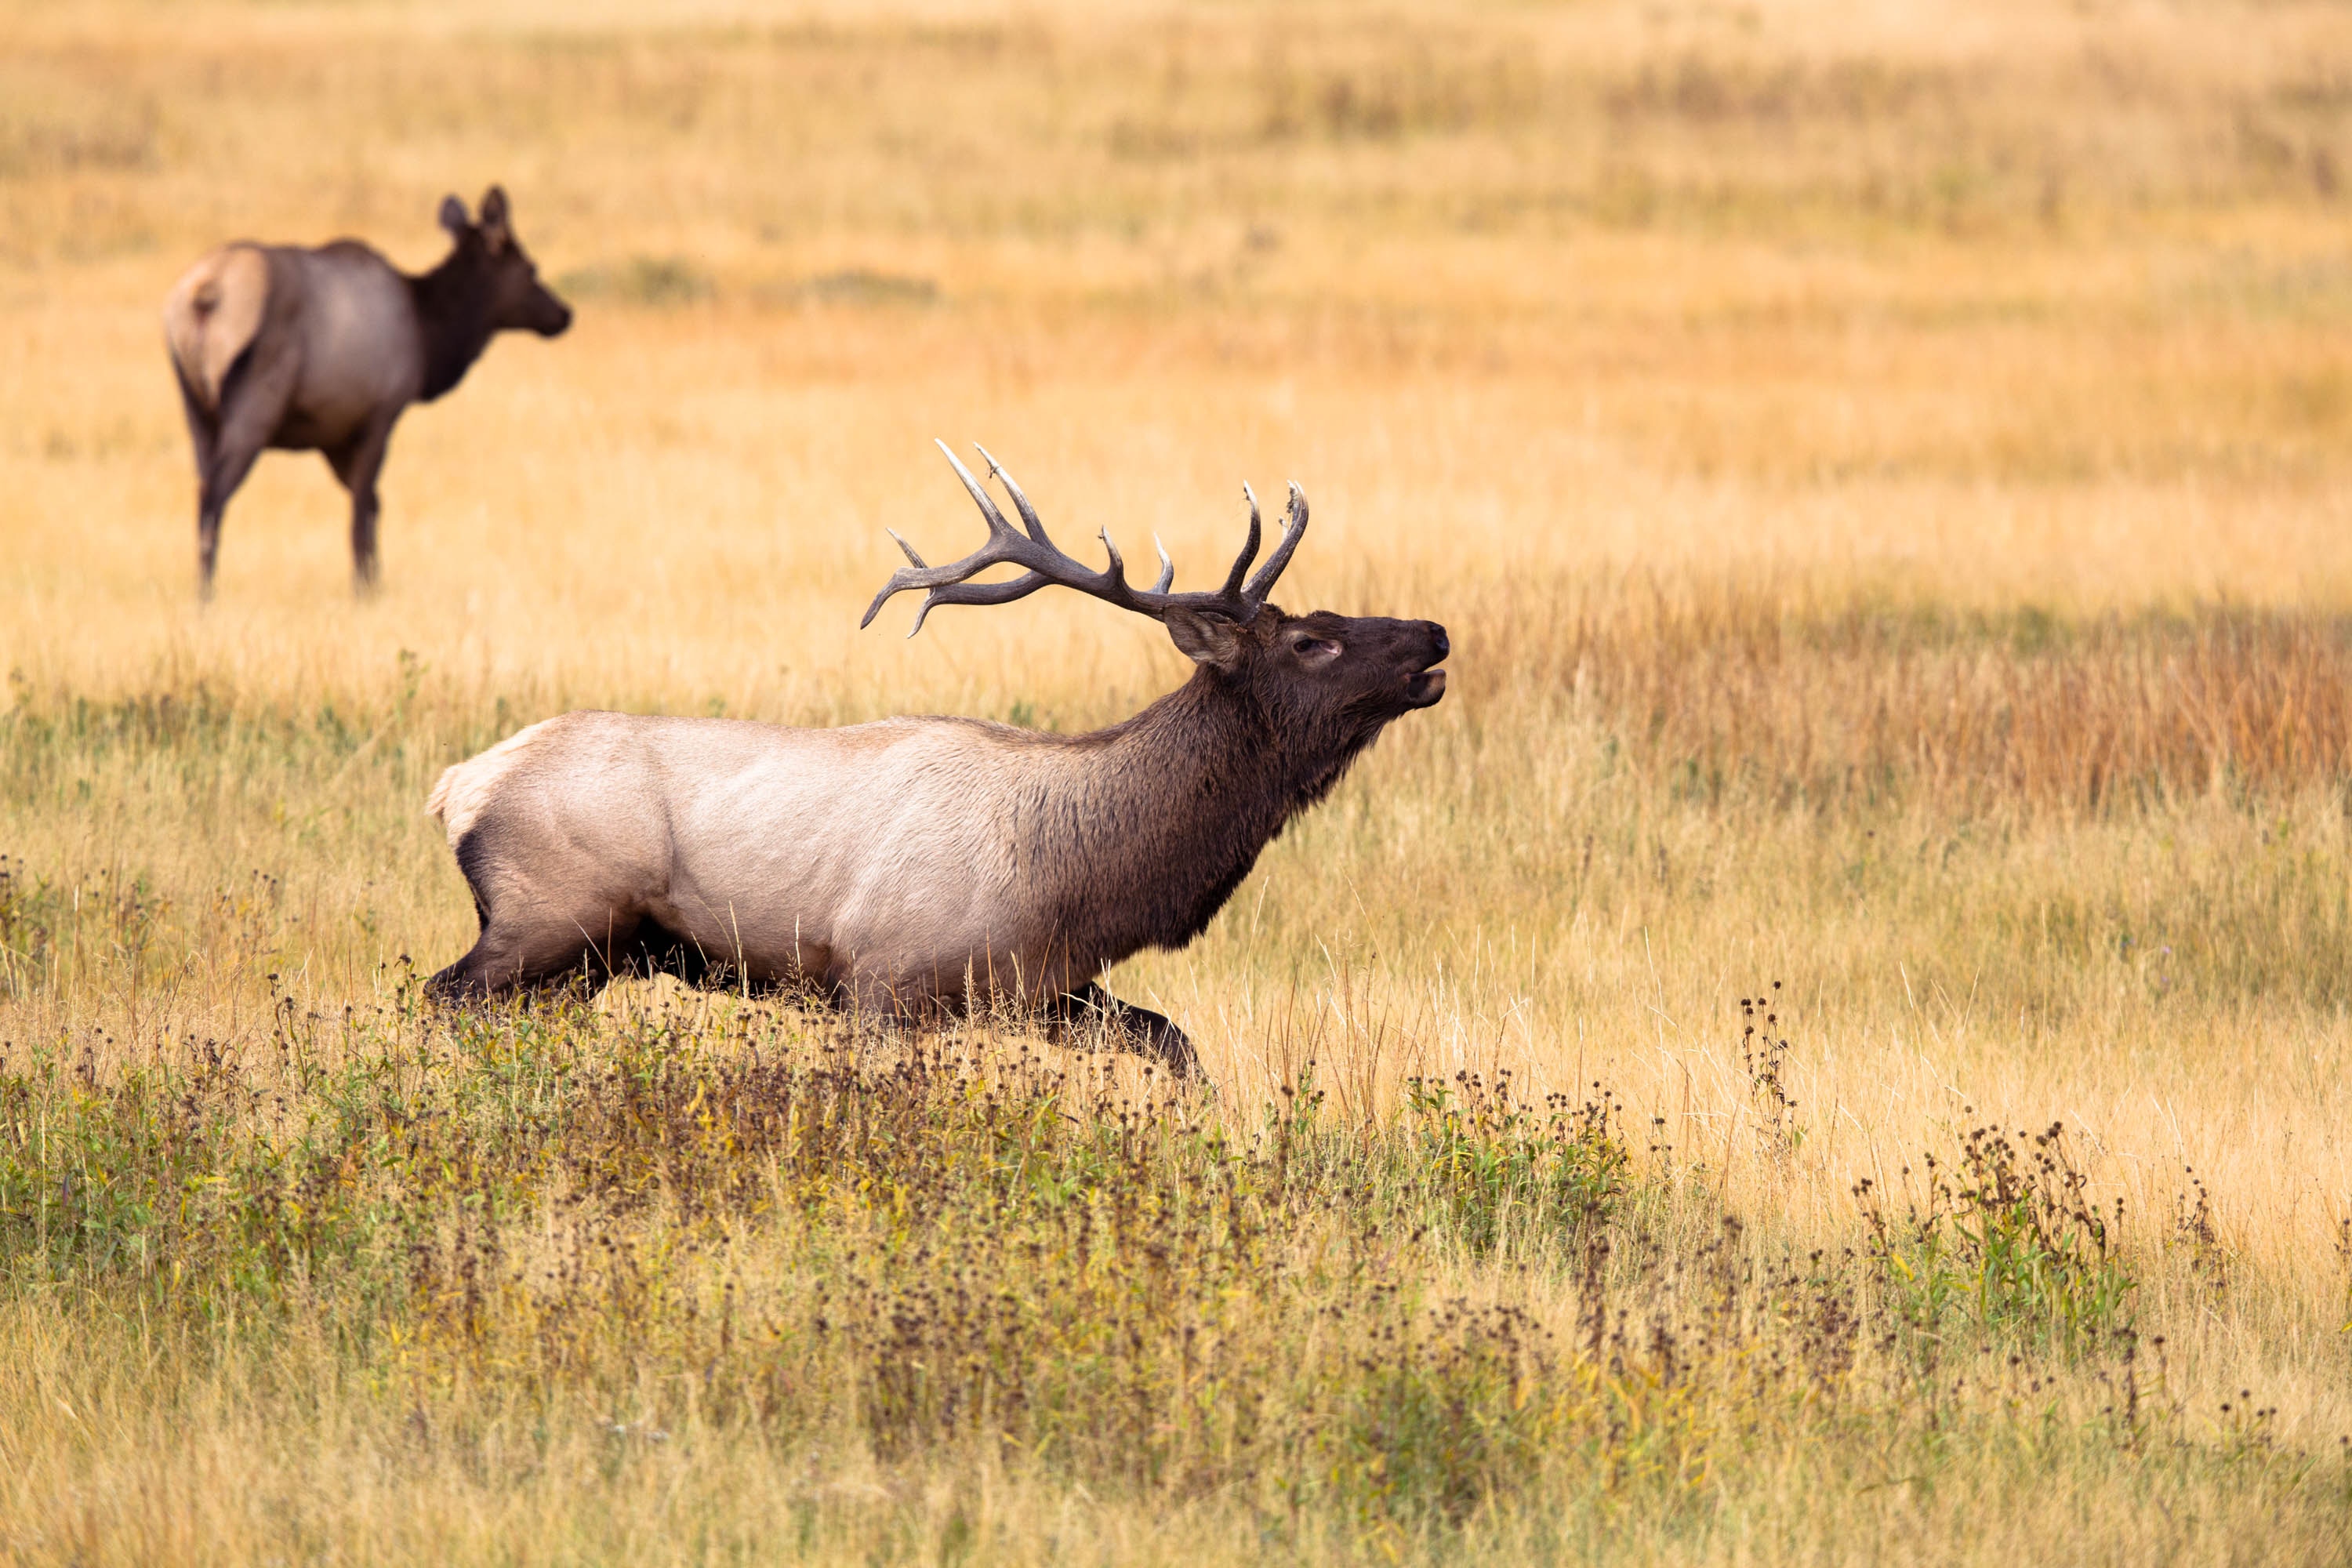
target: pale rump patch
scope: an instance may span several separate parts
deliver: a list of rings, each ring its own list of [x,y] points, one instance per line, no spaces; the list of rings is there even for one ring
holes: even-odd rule
[[[163,320],[171,355],[201,405],[208,412],[218,412],[223,384],[229,371],[259,331],[268,294],[268,265],[263,251],[253,246],[231,245],[211,252],[180,279],[167,300]]]
[[[522,751],[539,731],[561,721],[555,719],[530,725],[474,757],[444,770],[427,798],[427,814],[440,820],[453,844],[471,827],[488,804],[497,784],[519,761]]]

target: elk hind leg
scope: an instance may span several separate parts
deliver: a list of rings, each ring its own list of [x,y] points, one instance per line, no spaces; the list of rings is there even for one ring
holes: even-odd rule
[[[184,375],[177,377],[193,450],[199,489],[197,517],[198,584],[201,598],[208,600],[212,595],[221,520],[227,496],[215,482],[222,428],[214,412],[203,404]]]
[[[507,913],[493,907],[483,911],[481,931],[474,946],[458,961],[436,973],[427,984],[427,994],[451,1001],[474,1000],[543,987],[573,976],[585,976],[597,986],[613,977],[616,955],[637,940],[634,922],[618,922],[610,910],[562,911],[539,903],[526,915],[510,912],[522,900],[509,900]]]
[[[233,366],[223,386],[221,411],[209,443],[198,440],[199,481],[198,557],[200,595],[207,600],[212,595],[220,531],[226,507],[277,430],[292,392],[291,367],[272,374],[256,365],[249,355]]]
[[[594,900],[546,898],[538,889],[505,885],[480,875],[479,856],[468,857],[469,845],[460,843],[457,859],[474,890],[474,910],[483,928],[466,955],[425,983],[425,994],[457,1002],[541,987],[572,976],[583,975],[598,986],[612,978],[622,953],[638,942],[638,921]]]

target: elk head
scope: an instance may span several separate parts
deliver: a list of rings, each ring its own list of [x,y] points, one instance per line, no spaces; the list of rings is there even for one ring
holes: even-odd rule
[[[560,336],[572,321],[572,310],[540,281],[537,267],[512,232],[507,197],[501,187],[493,184],[482,198],[478,222],[469,219],[464,202],[454,194],[445,197],[438,218],[457,246],[449,261],[460,265],[482,292],[488,331],[522,330],[545,337]]]
[[[1329,759],[1328,773],[1311,787],[1317,795],[1385,724],[1407,711],[1433,705],[1444,695],[1449,641],[1444,626],[1426,621],[1345,616],[1324,611],[1293,617],[1267,598],[1306,531],[1309,509],[1299,485],[1291,484],[1284,536],[1271,555],[1251,574],[1263,536],[1255,494],[1244,485],[1250,510],[1247,538],[1221,587],[1213,591],[1171,592],[1174,570],[1163,546],[1158,548],[1162,570],[1151,589],[1130,585],[1121,556],[1106,528],[1100,534],[1109,563],[1101,572],[1087,568],[1055,547],[1025,494],[985,448],[976,448],[1012,500],[1026,532],[1014,530],[971,472],[940,442],[940,447],[983,516],[990,536],[980,550],[952,563],[931,567],[893,530],[891,533],[912,564],[895,573],[868,608],[860,629],[899,591],[925,590],[909,637],[936,605],[1008,604],[1050,584],[1062,585],[1161,621],[1177,647],[1200,667],[1196,678],[1243,701],[1263,718],[1270,739],[1296,755]],[[1024,567],[1022,575],[989,584],[969,581],[992,566]]]

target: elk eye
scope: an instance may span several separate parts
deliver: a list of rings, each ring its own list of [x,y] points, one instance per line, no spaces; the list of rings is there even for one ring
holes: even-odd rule
[[[1320,639],[1302,636],[1294,642],[1294,651],[1302,656],[1310,654],[1322,649],[1333,649],[1336,646]]]

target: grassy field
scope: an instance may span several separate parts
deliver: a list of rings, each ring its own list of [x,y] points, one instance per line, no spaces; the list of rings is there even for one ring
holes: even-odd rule
[[[11,5],[0,9],[0,1562],[19,1563],[926,1561],[2346,1562],[2352,1552],[2352,18],[2330,6],[1682,5],[1536,6],[678,7],[657,27],[616,6]],[[1185,674],[1158,628],[1070,595],[854,629],[904,532],[936,560],[978,535],[931,437],[1000,453],[1064,537],[1164,538],[1190,586],[1230,559],[1242,484],[1304,483],[1317,515],[1284,602],[1445,622],[1454,682],[1277,845],[1202,941],[1108,977],[1202,1042],[1205,1089],[982,1021],[919,1041],[861,1039],[825,1016],[661,984],[465,1017],[424,1008],[416,982],[471,942],[471,905],[422,802],[438,770],[535,719],[581,705],[824,723],[935,710],[1072,730],[1120,718]],[[436,258],[436,204],[495,182],[580,321],[564,339],[499,342],[451,399],[406,417],[385,473],[384,591],[352,600],[341,494],[314,457],[267,456],[227,514],[217,602],[194,600],[194,483],[158,317],[178,271],[220,239],[365,237],[412,268]]]

